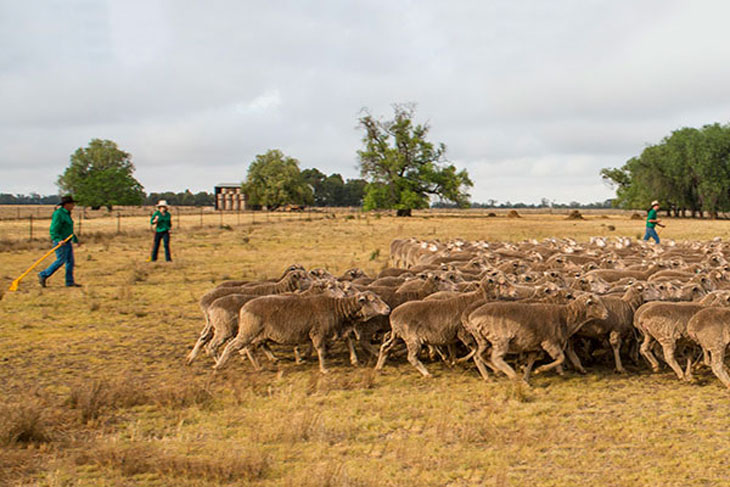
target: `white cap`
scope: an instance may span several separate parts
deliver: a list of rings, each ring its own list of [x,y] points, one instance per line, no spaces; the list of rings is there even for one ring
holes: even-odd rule
[[[655,200],[653,201],[652,201],[650,206],[660,205],[659,201]]]
[[[159,200],[159,201],[156,206],[156,207],[160,207],[165,206],[163,207],[168,207],[166,200]]]

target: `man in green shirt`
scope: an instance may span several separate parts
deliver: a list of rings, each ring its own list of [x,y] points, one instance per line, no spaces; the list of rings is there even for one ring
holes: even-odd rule
[[[75,206],[75,201],[72,196],[68,195],[61,198],[61,202],[53,214],[50,229],[50,236],[54,247],[71,235],[71,239],[55,250],[56,260],[46,269],[38,274],[39,282],[42,287],[46,287],[46,280],[61,267],[65,264],[66,275],[65,276],[65,285],[68,287],[81,287],[81,285],[75,282],[73,273],[74,265],[74,259],[72,243],[73,242],[78,244],[78,240],[74,233],[74,224],[71,216],[71,212]]]
[[[150,261],[156,261],[157,259],[160,242],[164,241],[165,258],[169,263],[172,260],[169,246],[170,236],[170,230],[172,226],[172,220],[171,215],[168,211],[166,200],[160,200],[157,205],[157,210],[151,217],[150,223],[155,226],[155,235]]]
[[[660,207],[659,202],[655,200],[651,202],[651,207],[648,211],[648,214],[646,222],[646,229],[645,234],[643,240],[648,242],[649,238],[653,238],[658,245],[660,240],[655,228],[656,226],[665,227],[658,218],[657,213]]]

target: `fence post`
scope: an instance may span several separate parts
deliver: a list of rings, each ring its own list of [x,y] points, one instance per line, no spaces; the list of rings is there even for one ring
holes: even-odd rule
[[[240,226],[240,208],[241,207],[237,208],[237,226]]]
[[[118,209],[117,216],[117,234],[120,234],[121,232],[121,214],[119,210]]]
[[[203,209],[201,206],[200,211],[200,226],[202,229],[203,225]]]
[[[181,223],[180,208],[178,207],[176,207],[177,221],[177,226],[178,230],[182,228]]]
[[[32,242],[33,236],[33,217],[32,212],[29,216],[29,240],[31,240]]]
[[[222,229],[223,225],[223,211],[225,210],[221,209],[220,212],[220,226]]]

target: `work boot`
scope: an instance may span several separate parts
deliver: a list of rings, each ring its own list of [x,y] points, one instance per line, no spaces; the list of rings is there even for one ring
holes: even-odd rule
[[[46,288],[47,287],[46,282],[47,278],[45,277],[43,277],[39,272],[38,277],[39,283],[42,288]]]
[[[67,284],[66,287],[82,287],[82,285],[77,283],[72,283],[74,284]]]

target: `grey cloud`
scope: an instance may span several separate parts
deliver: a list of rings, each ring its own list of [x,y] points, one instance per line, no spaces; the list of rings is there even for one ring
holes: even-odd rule
[[[216,182],[241,180],[255,155],[277,147],[307,166],[356,178],[356,151],[361,145],[357,118],[363,106],[378,116],[390,116],[392,103],[416,101],[418,120],[430,122],[432,140],[447,143],[449,160],[468,170],[475,182],[472,198],[534,202],[540,199],[595,201],[613,195],[598,177],[599,168],[618,165],[680,126],[727,121],[730,110],[730,53],[726,49],[730,36],[724,26],[730,7],[720,0],[616,2],[565,0],[554,2],[321,1],[315,2],[242,2],[222,0],[207,2],[70,0],[45,2],[42,8],[19,2],[0,2],[0,60],[0,165],[4,191],[51,192],[71,153],[94,137],[110,138],[133,155],[138,177],[148,190],[209,190]]]

